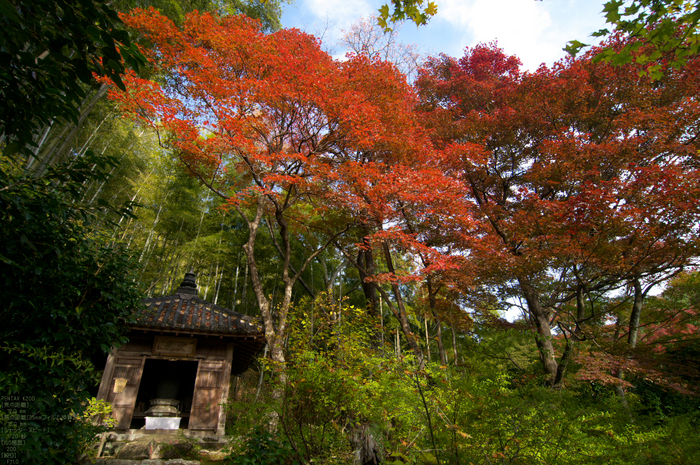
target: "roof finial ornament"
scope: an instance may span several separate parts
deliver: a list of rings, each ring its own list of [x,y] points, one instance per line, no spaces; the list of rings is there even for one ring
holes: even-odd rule
[[[183,281],[180,286],[175,293],[182,294],[187,294],[195,296],[197,295],[197,287],[195,277],[196,276],[192,269],[186,273]]]

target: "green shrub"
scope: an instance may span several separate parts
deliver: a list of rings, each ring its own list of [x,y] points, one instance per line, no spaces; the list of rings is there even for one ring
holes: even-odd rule
[[[73,463],[98,430],[83,418],[89,412],[90,390],[100,381],[90,360],[95,356],[108,353],[112,346],[125,342],[125,326],[140,298],[133,274],[133,265],[126,251],[109,243],[109,238],[101,236],[96,224],[105,214],[101,209],[80,204],[87,180],[104,179],[110,166],[105,159],[88,154],[69,166],[52,167],[46,176],[36,178],[24,173],[19,174],[8,161],[0,169],[0,235],[4,238],[0,247],[0,299],[3,303],[2,324],[0,328],[0,393],[7,398],[25,401],[24,417],[8,416],[9,410],[1,411],[0,428],[3,440],[17,438],[16,454],[21,463]]]
[[[266,428],[261,426],[254,429],[247,438],[244,450],[237,452],[233,452],[224,459],[225,463],[233,465],[294,465],[300,463],[294,458],[295,454],[287,440],[275,438]]]

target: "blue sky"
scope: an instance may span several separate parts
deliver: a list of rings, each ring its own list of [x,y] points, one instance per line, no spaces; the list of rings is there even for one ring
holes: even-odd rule
[[[542,63],[549,65],[565,56],[563,48],[569,40],[577,39],[589,43],[593,40],[589,34],[605,26],[602,11],[603,0],[436,0],[438,13],[427,26],[416,27],[413,23],[402,24],[400,31],[400,40],[405,43],[416,43],[424,53],[432,55],[443,53],[455,57],[461,57],[465,47],[495,40],[506,53],[519,56],[525,69],[533,71]],[[323,35],[324,44],[330,48],[353,23],[364,17],[373,16],[384,2],[380,0],[294,0],[293,4],[285,5],[282,21],[284,27],[295,27],[317,35]],[[343,50],[335,49],[335,56],[343,56]]]

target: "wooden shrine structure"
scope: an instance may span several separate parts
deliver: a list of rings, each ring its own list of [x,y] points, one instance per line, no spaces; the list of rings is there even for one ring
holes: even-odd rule
[[[187,273],[184,280],[174,295],[145,299],[143,308],[137,310],[135,323],[130,328],[129,343],[112,351],[108,357],[97,397],[111,402],[117,431],[140,429],[181,429],[220,436],[224,435],[225,413],[222,405],[228,398],[231,375],[243,373],[266,343],[262,327],[256,319],[221,307],[198,297],[194,273]]]

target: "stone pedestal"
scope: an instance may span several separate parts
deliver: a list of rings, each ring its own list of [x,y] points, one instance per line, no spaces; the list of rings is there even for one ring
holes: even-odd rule
[[[163,429],[168,430],[175,430],[179,429],[181,418],[177,417],[150,417],[148,416],[144,418],[146,419],[145,428],[147,430]]]

